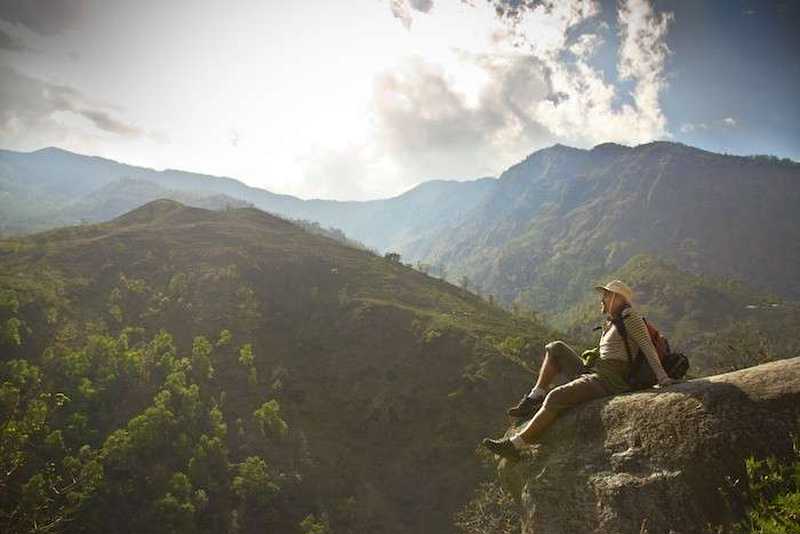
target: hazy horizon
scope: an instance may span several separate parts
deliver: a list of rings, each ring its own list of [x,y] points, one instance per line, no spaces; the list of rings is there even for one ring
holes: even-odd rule
[[[108,158],[102,158],[124,165],[152,170],[158,172],[172,171],[189,172],[199,175],[212,176],[216,178],[227,178],[236,180],[246,185],[264,190],[279,195],[290,195],[303,200],[331,200],[345,202],[368,202],[374,200],[386,200],[401,196],[427,183],[436,182],[472,181],[488,179],[499,179],[501,172],[496,176],[488,176],[472,178],[467,178],[463,180],[433,178],[412,185],[394,194],[386,196],[367,199],[351,199],[347,198],[335,199],[327,199],[311,196],[301,196],[265,188],[260,186],[247,184],[236,176],[218,175],[172,167],[156,168],[138,164],[134,162],[115,160]],[[30,151],[13,151],[28,154],[49,149],[63,150],[83,157],[100,157],[93,154],[85,154],[72,151],[59,147],[50,146]],[[555,144],[532,151],[519,161],[511,163],[510,167],[519,163],[535,152],[556,146]],[[771,154],[720,154],[727,156],[775,156]],[[634,149],[642,145],[621,145]],[[0,150],[10,150],[1,146]],[[590,147],[582,150],[590,150],[595,147]],[[673,141],[660,141],[669,143]]]

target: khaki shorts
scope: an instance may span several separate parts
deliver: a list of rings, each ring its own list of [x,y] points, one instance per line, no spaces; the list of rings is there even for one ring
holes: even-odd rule
[[[550,391],[544,401],[543,408],[549,411],[559,413],[573,406],[598,398],[610,395],[614,393],[608,389],[597,374],[586,368],[580,356],[567,344],[562,341],[554,341],[545,346],[546,351],[558,366],[562,377],[566,382]]]

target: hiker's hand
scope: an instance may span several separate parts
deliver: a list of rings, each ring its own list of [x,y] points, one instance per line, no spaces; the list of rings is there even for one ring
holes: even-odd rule
[[[654,388],[658,389],[674,384],[678,383],[679,381],[670,377],[668,377],[658,382],[659,383],[653,386]]]

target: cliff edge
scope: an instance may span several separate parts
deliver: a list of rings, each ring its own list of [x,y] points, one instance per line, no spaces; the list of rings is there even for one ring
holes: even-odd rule
[[[687,534],[704,532],[708,525],[723,525],[737,519],[741,511],[725,499],[720,489],[744,475],[744,460],[749,456],[787,456],[792,450],[792,437],[800,428],[800,356],[720,375],[697,379],[659,390],[654,389],[595,401],[565,414],[521,462],[512,465],[502,461],[498,468],[502,484],[520,501],[523,534],[561,534],[569,532],[630,534],[655,533]]]

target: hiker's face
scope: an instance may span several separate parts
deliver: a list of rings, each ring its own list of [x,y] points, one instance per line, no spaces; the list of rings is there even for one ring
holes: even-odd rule
[[[609,291],[602,291],[601,294],[601,312],[605,314],[610,313],[615,300],[615,294]]]

